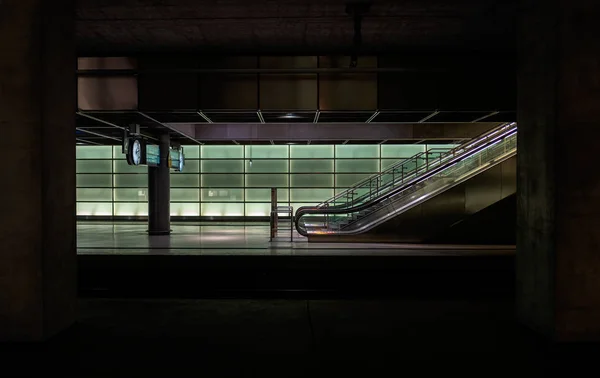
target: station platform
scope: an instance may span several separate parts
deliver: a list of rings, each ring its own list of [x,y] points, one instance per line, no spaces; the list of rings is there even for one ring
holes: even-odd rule
[[[512,296],[514,289],[514,246],[485,246],[374,244],[308,243],[306,239],[298,237],[291,242],[285,237],[269,242],[268,225],[257,223],[242,224],[226,223],[174,223],[172,236],[147,236],[144,223],[78,223],[79,283],[81,297],[165,297],[194,298],[217,297],[299,297],[303,298],[378,297],[467,297]]]

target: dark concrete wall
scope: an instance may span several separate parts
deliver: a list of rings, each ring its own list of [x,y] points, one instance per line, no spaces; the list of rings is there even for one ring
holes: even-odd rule
[[[597,157],[600,117],[600,22],[600,7],[597,1],[574,0],[570,1],[546,1],[531,0],[522,2],[519,36],[519,87],[518,110],[519,134],[517,296],[518,314],[521,321],[548,336],[558,340],[600,340],[600,232],[600,174],[597,168]]]
[[[74,1],[7,0],[0,3],[0,45],[2,52],[0,63],[0,129],[3,133],[0,139],[0,149],[5,155],[1,170],[3,183],[0,187],[1,208],[0,213],[0,340],[42,340],[74,322],[76,297],[75,162],[74,117],[76,96],[74,22]]]

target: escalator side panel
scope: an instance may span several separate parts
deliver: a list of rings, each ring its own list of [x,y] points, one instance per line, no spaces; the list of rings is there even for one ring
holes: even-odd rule
[[[516,156],[507,160],[436,196],[418,205],[363,234],[353,235],[309,235],[309,241],[314,242],[391,242],[414,243],[425,242],[450,226],[516,192]]]

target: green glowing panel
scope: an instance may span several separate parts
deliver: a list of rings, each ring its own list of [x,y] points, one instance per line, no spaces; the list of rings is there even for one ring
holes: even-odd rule
[[[329,173],[334,171],[334,160],[322,159],[320,160],[293,160],[290,162],[291,166],[291,173]]]
[[[408,158],[425,151],[426,147],[425,145],[407,145],[409,144],[389,145],[385,144],[381,146],[381,158]]]
[[[379,158],[379,145],[336,145],[336,158]]]
[[[244,151],[243,150],[243,146],[232,146],[215,145],[211,146],[201,146],[201,157],[204,159],[227,158],[243,158]]]
[[[288,173],[288,160],[253,160],[251,165],[250,160],[246,160],[246,173]]]
[[[112,159],[112,146],[76,146],[76,159]]]
[[[126,160],[126,158],[125,154],[122,153],[122,146],[113,146],[113,159],[120,160]]]
[[[288,174],[246,174],[246,187],[265,187],[269,188],[276,187],[288,187]]]
[[[173,174],[170,176],[171,184],[171,188],[198,188],[200,183],[200,175],[196,173],[186,173],[185,172],[178,174]]]
[[[109,202],[112,201],[112,190],[109,188],[102,189],[90,188],[78,188],[76,191],[77,195],[76,197],[78,202],[91,201],[105,201]]]
[[[187,216],[189,217],[194,216],[200,216],[200,204],[196,202],[197,203],[170,203],[170,216]]]
[[[334,158],[334,145],[293,145],[290,146],[291,156],[292,159],[317,158]]]
[[[282,145],[257,146],[253,146],[247,145],[245,148],[246,159],[288,159],[288,146]]]
[[[202,160],[202,173],[243,173],[243,160]]]
[[[189,173],[199,173],[200,171],[200,161],[198,160],[189,160],[186,158],[183,172],[170,171],[174,174]]]
[[[77,216],[112,216],[112,202],[100,203],[102,202],[95,203],[77,202]]]
[[[148,216],[148,203],[120,203],[118,202],[114,204],[114,208],[115,216]]]
[[[366,178],[367,178],[372,175],[370,174],[337,174],[336,177],[336,186],[339,187],[350,187],[361,181]]]
[[[213,216],[217,217],[224,216],[244,216],[244,203],[202,203],[201,210],[201,216]]]
[[[262,216],[262,217],[270,215],[271,205],[270,203],[246,203],[245,206],[245,215],[251,217],[255,217]]]
[[[349,160],[336,160],[336,172],[345,173],[351,173],[355,172],[366,173],[377,173],[379,170],[379,159],[353,159]]]
[[[76,174],[76,187],[112,187],[112,174]]]
[[[171,201],[184,202],[197,202],[200,200],[200,196],[199,189],[180,189],[172,188],[170,192],[170,197]]]
[[[239,202],[243,201],[243,189],[217,188],[211,188],[209,189],[201,189],[202,202]]]
[[[136,166],[130,165],[124,160],[114,160],[114,173],[130,173],[147,174],[148,169],[147,166],[141,166],[143,165]]]
[[[307,189],[291,189],[291,202],[304,202],[309,201],[322,202],[334,196],[334,189]]]
[[[270,188],[262,188],[260,189],[246,189],[246,201],[254,201],[258,202],[270,201]],[[279,202],[283,201],[284,202],[288,201],[288,188],[281,188],[277,190],[277,197]]]
[[[448,151],[459,146],[459,144],[427,144],[426,147],[427,150],[434,149],[439,150]]]
[[[298,187],[333,187],[333,174],[291,174],[291,188]]]
[[[401,162],[407,160],[405,159],[382,159],[381,161],[382,171],[396,164],[400,164]]]
[[[132,202],[148,202],[148,190],[145,188],[129,188],[127,189],[114,189],[114,195],[115,201]]]
[[[206,188],[219,187],[243,187],[243,182],[244,178],[243,174],[202,174],[202,186]]]
[[[115,174],[114,177],[115,183],[115,187],[133,187],[146,188],[148,183],[148,179],[147,174]]]
[[[76,163],[76,173],[112,173],[111,164],[112,166],[112,160],[77,160]]]
[[[186,160],[192,159],[196,159],[200,158],[200,146],[196,145],[197,146],[183,146],[184,154]]]

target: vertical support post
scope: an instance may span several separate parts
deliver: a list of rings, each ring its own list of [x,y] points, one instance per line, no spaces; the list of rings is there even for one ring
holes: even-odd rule
[[[170,138],[168,132],[159,136],[160,164],[158,167],[148,167],[148,192],[149,196],[148,209],[148,233],[151,235],[168,235],[171,233],[170,224],[170,169],[169,165],[170,145]]]
[[[271,241],[275,238],[277,230],[278,217],[277,210],[277,188],[271,188],[271,210],[270,215],[271,213],[270,220],[270,241]]]

